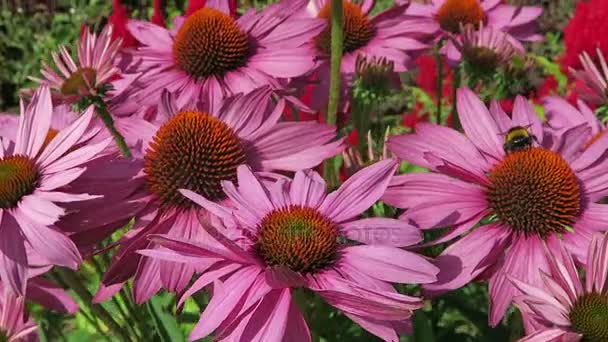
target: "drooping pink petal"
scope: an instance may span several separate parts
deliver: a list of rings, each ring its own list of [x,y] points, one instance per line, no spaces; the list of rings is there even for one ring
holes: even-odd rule
[[[360,214],[376,202],[382,195],[386,189],[397,167],[397,163],[391,159],[387,159],[359,171],[342,184],[340,188],[327,196],[319,209],[327,217],[336,222],[341,222],[352,218]]]
[[[52,264],[77,269],[82,261],[82,258],[75,244],[63,233],[52,227],[48,227],[37,223],[24,216],[19,212],[15,212],[15,218],[19,224],[22,233],[25,238],[32,247],[34,251],[46,259]]]
[[[20,228],[17,222],[10,213],[0,211],[0,278],[9,285],[10,289],[15,293],[21,296],[25,294],[26,288],[27,262],[27,258],[24,244],[25,240],[21,233]]]
[[[431,283],[436,281],[436,276],[440,270],[421,256],[410,252],[394,248],[376,245],[362,245],[344,248],[341,261],[349,264],[355,268],[375,278],[389,282],[404,283]]]
[[[254,280],[262,270],[257,266],[248,266],[237,271],[221,286],[216,280],[214,295],[202,314],[199,321],[189,336],[190,340],[194,340],[206,337],[214,331],[230,313],[234,309],[236,304],[247,294],[247,290],[252,284]]]
[[[415,227],[406,222],[387,218],[367,218],[346,223],[341,225],[342,230],[349,239],[367,244],[373,244],[400,247],[410,246],[422,241],[422,233]]]

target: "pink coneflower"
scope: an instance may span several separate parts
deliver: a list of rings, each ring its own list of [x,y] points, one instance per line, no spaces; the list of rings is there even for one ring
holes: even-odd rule
[[[420,232],[415,228],[397,220],[382,218],[358,219],[360,215],[378,200],[386,188],[397,167],[395,160],[384,160],[360,171],[344,182],[338,190],[326,195],[326,183],[316,172],[299,170],[292,179],[266,185],[245,165],[238,168],[238,188],[233,182],[223,182],[223,188],[234,206],[223,206],[189,190],[180,190],[186,197],[224,220],[226,228],[217,229],[210,224],[203,224],[213,238],[200,243],[160,235],[153,239],[171,250],[143,250],[142,254],[191,264],[214,262],[208,270],[184,294],[180,302],[210,284],[214,284],[213,296],[190,336],[192,341],[214,333],[216,340],[250,340],[254,335],[265,341],[311,341],[310,333],[303,317],[293,299],[293,291],[311,290],[370,332],[387,341],[398,341],[397,332],[402,332],[414,310],[422,306],[422,299],[397,293],[389,283],[428,283],[433,281],[438,270],[422,256],[397,248],[415,244],[421,240]]]
[[[431,0],[428,4],[412,3],[406,14],[416,17],[426,19],[425,25],[433,27],[438,38],[450,34],[460,34],[461,26],[469,24],[478,27],[482,24],[486,27],[490,27],[508,33],[510,39],[515,46],[521,47],[521,42],[542,40],[542,35],[538,34],[535,21],[542,13],[543,8],[527,6],[519,7],[504,4],[499,0]]]
[[[608,104],[608,65],[600,49],[597,49],[597,59],[592,59],[585,51],[579,57],[584,70],[580,70],[578,71],[570,68],[570,72],[579,80],[585,85],[579,89],[578,89],[580,97],[596,105],[604,105]]]
[[[608,172],[608,161],[603,155],[608,145],[608,136],[603,136],[582,154],[576,147],[584,143],[585,132],[558,135],[545,132],[529,101],[517,96],[511,118],[504,113],[494,101],[489,111],[480,99],[469,89],[460,89],[457,94],[457,106],[465,136],[452,129],[430,124],[418,124],[415,134],[400,136],[388,140],[389,150],[408,162],[430,169],[431,173],[414,173],[397,177],[383,198],[388,204],[407,209],[402,218],[424,229],[451,227],[450,231],[436,243],[462,236],[438,257],[437,263],[441,270],[437,283],[425,286],[428,294],[436,294],[461,287],[475,279],[489,279],[490,305],[490,324],[495,325],[501,320],[516,290],[505,278],[508,274],[533,284],[541,284],[540,270],[548,271],[548,264],[542,245],[545,240],[552,251],[561,238],[566,248],[582,262],[592,233],[608,229],[607,206],[596,202],[606,195],[605,182],[597,182],[597,177]],[[514,144],[514,136],[520,139]]]
[[[13,293],[7,289],[0,286],[1,293],[0,300],[0,340],[9,342],[26,341],[38,341],[37,324],[29,318],[25,308],[25,299],[22,297],[18,297]]]
[[[451,63],[457,64],[462,61],[466,61],[471,68],[476,71],[492,75],[499,66],[508,63],[515,53],[524,53],[524,49],[519,49],[512,45],[506,33],[491,27],[484,28],[482,23],[478,31],[474,25],[469,24],[461,30],[462,32],[460,39],[453,37],[453,41],[455,49],[448,49],[447,56]]]
[[[529,314],[541,328],[531,333],[519,341],[535,342],[583,341],[598,342],[608,341],[608,238],[601,234],[594,234],[588,249],[585,271],[584,285],[578,274],[572,257],[564,247],[546,253],[546,257],[549,262],[549,270],[541,274],[544,287],[522,281],[516,277],[510,277],[511,282],[524,294],[517,297],[516,301],[521,310]]]
[[[292,0],[270,5],[259,13],[252,9],[237,19],[230,16],[228,1],[219,1],[198,10],[188,17],[177,17],[174,30],[168,30],[144,21],[131,21],[128,26],[130,31],[143,45],[132,53],[135,63],[133,69],[145,73],[136,84],[139,89],[134,92],[137,101],[145,104],[156,105],[162,91],[166,89],[177,95],[176,101],[181,107],[194,98],[210,104],[218,104],[223,97],[239,93],[246,93],[263,86],[270,85],[276,89],[282,89],[286,79],[301,76],[311,71],[315,66],[315,52],[311,40],[325,27],[322,20],[299,18],[306,5],[306,0]]]
[[[325,159],[342,152],[342,140],[331,141],[336,137],[335,128],[315,122],[278,122],[285,107],[285,100],[279,100],[276,105],[271,103],[271,87],[263,87],[245,95],[239,94],[225,99],[221,105],[214,110],[203,104],[194,103],[181,107],[175,104],[172,96],[165,91],[159,109],[159,115],[165,118],[161,126],[148,137],[143,137],[147,150],[141,162],[141,175],[129,183],[140,185],[134,201],[146,203],[146,208],[134,213],[138,218],[135,230],[123,243],[103,281],[106,286],[122,282],[135,274],[134,296],[137,302],[145,301],[162,287],[180,293],[188,283],[194,270],[191,266],[175,264],[146,258],[142,259],[134,252],[149,245],[148,236],[154,233],[167,233],[180,237],[197,238],[202,230],[197,217],[207,215],[191,201],[180,194],[177,189],[185,188],[202,194],[210,200],[222,203],[228,198],[221,186],[222,181],[235,181],[237,167],[242,164],[248,165],[257,172],[264,174],[274,171],[295,171],[316,166]],[[105,293],[98,294],[98,300],[105,299],[112,291]],[[272,178],[283,176],[269,174]]]
[[[120,71],[116,65],[116,57],[121,45],[120,39],[112,41],[112,34],[113,28],[110,24],[106,26],[99,35],[92,33],[85,26],[78,45],[78,58],[76,62],[65,47],[61,45],[59,54],[53,53],[53,59],[58,72],[44,63],[41,73],[45,79],[31,78],[39,83],[47,83],[53,91],[53,99],[57,102],[75,103],[84,98],[116,94],[126,88],[125,79],[117,81]]]
[[[343,0],[343,16],[344,20],[343,33],[343,55],[341,63],[341,74],[344,79],[343,83],[344,107],[347,103],[348,94],[357,66],[357,59],[362,56],[369,61],[382,59],[393,63],[394,72],[400,72],[407,71],[413,64],[412,54],[417,53],[428,47],[417,39],[422,35],[430,33],[425,25],[420,25],[419,20],[413,19],[405,15],[408,4],[394,6],[389,9],[374,15],[369,14],[374,5],[373,1],[367,0],[357,4],[348,0]],[[317,51],[321,57],[317,80],[318,84],[313,95],[313,108],[325,111],[329,84],[329,65],[331,28],[329,24],[331,15],[331,0],[310,0],[307,10],[309,15],[327,21],[328,25],[314,40]]]
[[[89,200],[96,197],[83,193],[74,193],[65,187],[81,175],[86,169],[80,166],[95,158],[104,150],[111,140],[106,140],[96,144],[78,145],[77,149],[73,150],[85,133],[93,114],[93,109],[89,108],[79,119],[47,141],[53,108],[49,88],[43,85],[34,95],[30,104],[22,106],[20,119],[14,146],[1,146],[0,151],[0,251],[0,277],[12,290],[21,296],[25,292],[28,263],[26,252],[26,244],[50,264],[76,269],[82,260],[75,244],[54,225],[66,212],[62,205],[69,202]]]

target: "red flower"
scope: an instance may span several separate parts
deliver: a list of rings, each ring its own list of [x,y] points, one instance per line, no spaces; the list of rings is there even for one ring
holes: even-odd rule
[[[153,3],[153,14],[151,18],[151,22],[162,27],[166,27],[164,17],[164,13],[163,9],[162,0],[154,0]]]
[[[437,97],[437,74],[438,76],[436,58],[429,55],[420,55],[415,61],[418,68],[418,74],[416,78],[416,82],[418,86],[433,97]],[[451,91],[452,73],[444,57],[443,62],[443,70],[442,74],[443,76],[442,97],[445,98],[451,96]]]
[[[578,56],[583,52],[587,52],[592,56],[596,56],[596,49],[600,48],[604,55],[608,55],[608,35],[605,34],[608,32],[608,1],[603,0],[578,1],[574,15],[564,30],[565,55],[561,58],[561,63],[563,67],[571,67],[579,70],[581,66]]]
[[[405,114],[402,117],[402,126],[412,129],[414,129],[418,123],[425,122],[429,122],[429,114],[421,114],[421,110],[423,106],[421,102],[417,102],[415,107],[411,113]]]
[[[129,14],[123,5],[122,5],[120,0],[112,0],[112,14],[108,17],[108,22],[113,25],[112,39],[122,38],[122,47],[134,47],[138,45],[137,40],[131,35],[127,29],[127,23],[129,19]]]

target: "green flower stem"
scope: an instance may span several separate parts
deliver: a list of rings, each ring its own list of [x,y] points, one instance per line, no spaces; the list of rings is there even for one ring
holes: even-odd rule
[[[113,318],[101,305],[92,303],[93,297],[89,291],[75,272],[64,268],[59,267],[55,269],[65,284],[75,292],[81,300],[83,304],[87,306],[96,316],[100,318],[113,334],[117,335],[124,341],[132,341],[129,335]]]
[[[327,124],[336,126],[337,121],[337,117],[340,98],[340,83],[341,79],[340,70],[341,61],[343,53],[343,5],[342,0],[331,0],[331,48],[330,71],[330,78],[329,101],[326,116],[326,120]],[[332,159],[326,160],[324,170],[325,177],[330,184],[338,179],[333,174],[334,168]]]
[[[114,125],[114,122],[110,114],[107,110],[105,104],[101,105],[95,105],[97,114],[101,119],[113,137],[115,141],[117,146],[121,152],[123,156],[131,159],[132,155],[125,141],[123,136],[117,131]]]
[[[462,128],[457,109],[457,91],[460,86],[462,74],[462,69],[460,65],[454,69],[453,73],[452,88],[452,128],[461,132]]]
[[[330,86],[329,101],[327,113],[327,123],[331,125],[336,125],[337,119],[337,115],[340,99],[340,83],[341,79],[340,70],[341,61],[343,53],[343,5],[342,0],[331,0],[331,43]]]
[[[441,54],[440,49],[441,44],[440,44],[435,56],[436,58],[437,76],[436,89],[437,95],[436,123],[441,126],[442,112],[442,106],[443,84],[443,63]]]

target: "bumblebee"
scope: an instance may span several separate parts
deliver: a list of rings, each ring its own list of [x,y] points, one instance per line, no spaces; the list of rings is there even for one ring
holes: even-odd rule
[[[535,136],[528,131],[526,127],[516,126],[509,129],[505,136],[505,142],[503,146],[505,152],[510,153],[526,149],[532,146],[533,142],[537,140]]]

